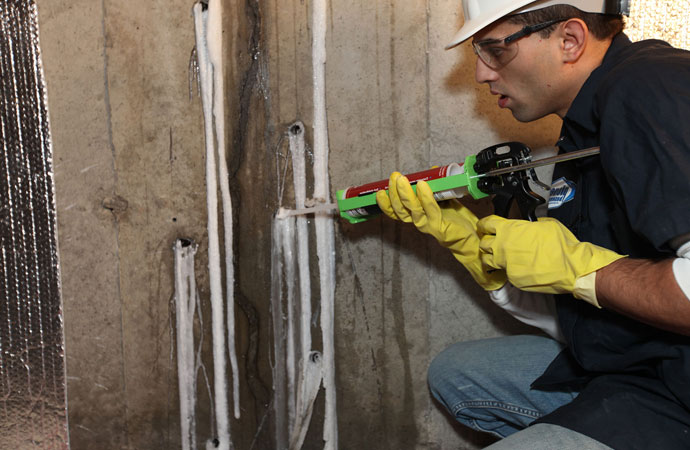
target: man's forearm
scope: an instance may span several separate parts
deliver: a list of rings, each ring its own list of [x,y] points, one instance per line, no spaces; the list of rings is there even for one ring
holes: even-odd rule
[[[672,268],[673,258],[659,261],[625,258],[616,261],[596,272],[596,290],[597,298],[602,307],[610,309],[656,327],[677,333],[690,336],[690,302],[678,285],[674,276]]]

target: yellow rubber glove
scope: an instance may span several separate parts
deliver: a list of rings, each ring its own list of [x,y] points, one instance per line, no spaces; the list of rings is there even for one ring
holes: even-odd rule
[[[485,265],[499,269],[505,269],[510,282],[518,288],[528,291],[557,294],[572,293],[575,297],[586,301],[597,307],[601,307],[596,299],[595,284],[596,271],[625,256],[587,242],[581,242],[562,224],[558,220],[551,218],[541,218],[536,222],[507,219],[493,215],[478,221],[478,232],[482,236],[480,244],[481,258]]]
[[[479,237],[476,230],[477,217],[459,202],[454,200],[447,201],[441,206],[435,201],[431,189],[426,182],[417,182],[417,195],[413,190],[408,180],[398,172],[394,172],[391,176],[389,182],[389,195],[384,191],[379,191],[376,196],[377,204],[388,217],[408,223],[413,223],[419,230],[436,238],[441,245],[450,249],[455,258],[465,266],[475,280],[486,290],[495,290],[500,288],[506,283],[506,275],[504,270],[494,270],[482,264],[479,254]]]

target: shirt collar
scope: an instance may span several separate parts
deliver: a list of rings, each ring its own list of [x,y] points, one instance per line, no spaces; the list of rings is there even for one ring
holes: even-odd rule
[[[605,55],[601,65],[592,72],[578,93],[565,116],[564,123],[573,122],[591,132],[596,132],[598,129],[598,121],[596,120],[592,106],[594,97],[602,80],[606,75],[612,66],[611,62],[615,60],[615,55],[631,44],[630,40],[624,33],[618,33],[613,39]]]

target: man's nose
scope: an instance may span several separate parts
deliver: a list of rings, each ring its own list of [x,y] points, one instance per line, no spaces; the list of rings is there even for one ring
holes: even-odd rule
[[[475,74],[475,78],[478,83],[485,83],[495,81],[497,80],[498,76],[497,72],[489,67],[484,62],[481,58],[477,57],[476,63]]]

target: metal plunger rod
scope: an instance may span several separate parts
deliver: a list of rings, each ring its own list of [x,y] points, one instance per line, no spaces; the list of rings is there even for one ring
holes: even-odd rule
[[[517,171],[518,170],[523,170],[557,163],[596,155],[600,153],[600,147],[593,147],[591,148],[575,151],[541,159],[527,163],[492,170],[488,172],[475,175],[473,178],[477,178],[489,176],[496,176]]]

